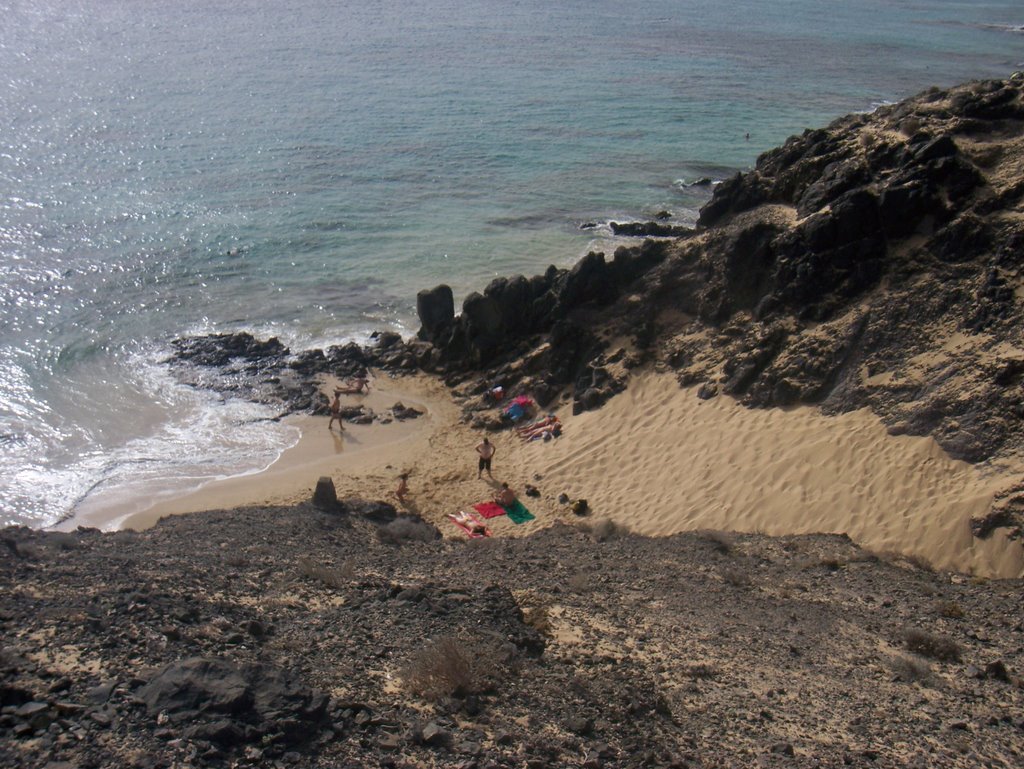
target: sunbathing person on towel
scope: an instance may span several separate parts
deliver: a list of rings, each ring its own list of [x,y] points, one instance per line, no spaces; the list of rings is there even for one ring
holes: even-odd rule
[[[469,528],[472,533],[476,533],[483,534],[487,533],[486,526],[480,521],[473,516],[463,511],[459,511],[451,516],[453,520]]]
[[[548,416],[531,424],[516,428],[517,432],[521,435],[524,435],[536,431],[542,430],[546,427],[560,423],[559,418],[553,414],[549,414]]]
[[[548,440],[552,437],[557,437],[561,435],[562,428],[560,422],[556,419],[549,423],[521,432],[520,436],[523,441],[528,441],[540,438]]]

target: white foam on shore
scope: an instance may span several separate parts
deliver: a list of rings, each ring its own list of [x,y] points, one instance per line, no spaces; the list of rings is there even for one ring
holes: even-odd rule
[[[213,480],[257,473],[269,466],[299,439],[298,428],[276,419],[277,413],[269,407],[179,384],[165,364],[158,363],[153,356],[136,356],[130,368],[134,381],[116,389],[125,427],[112,437],[113,427],[95,429],[96,441],[89,452],[83,454],[65,468],[42,472],[53,487],[47,518],[34,523],[51,526],[55,521],[103,519],[105,510],[122,506],[129,499],[144,505],[193,490]],[[63,505],[56,510],[53,499],[64,499]]]

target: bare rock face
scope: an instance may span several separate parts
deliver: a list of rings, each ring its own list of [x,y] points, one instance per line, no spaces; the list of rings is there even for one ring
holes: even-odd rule
[[[454,299],[451,287],[443,284],[431,289],[424,289],[417,294],[417,313],[421,321],[422,325],[418,337],[426,341],[433,341],[442,332],[450,327],[454,319]]]
[[[718,186],[699,218],[705,233],[679,245],[664,263],[642,279],[640,292],[663,316],[672,309],[690,315],[692,325],[683,336],[677,322],[662,322],[659,355],[687,385],[704,383],[755,407],[817,404],[830,413],[869,407],[897,433],[934,436],[953,456],[977,463],[1021,448],[1024,390],[1012,362],[1023,347],[1024,306],[1012,288],[1024,269],[1024,220],[1019,216],[1024,184],[1018,171],[1024,150],[1015,138],[1024,128],[1024,77],[1007,80],[971,83],[946,91],[934,90],[874,113],[841,118],[826,128],[805,132],[759,158],[755,169]]]
[[[186,734],[192,739],[204,739],[223,747],[240,748],[239,743],[256,743],[268,734],[279,732],[286,743],[306,741],[315,735],[326,714],[328,698],[303,686],[294,675],[275,667],[257,664],[239,665],[229,660],[213,658],[191,658],[167,665],[137,692],[137,699],[145,705],[150,716],[160,716],[171,723],[190,724]]]

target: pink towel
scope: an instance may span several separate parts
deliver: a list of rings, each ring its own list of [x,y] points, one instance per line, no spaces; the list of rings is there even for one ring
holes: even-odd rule
[[[506,514],[506,510],[493,501],[480,502],[472,506],[478,512],[486,519],[497,517]]]
[[[474,515],[461,511],[456,514],[447,514],[447,516],[454,524],[465,532],[471,538],[480,538],[492,536],[488,528],[484,527],[482,531],[474,530],[473,524],[482,525],[482,521]]]

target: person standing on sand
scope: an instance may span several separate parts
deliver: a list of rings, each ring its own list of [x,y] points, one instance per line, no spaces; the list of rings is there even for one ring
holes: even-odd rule
[[[405,498],[408,492],[408,488],[407,481],[410,473],[402,473],[399,477],[399,485],[394,493],[399,502],[403,504],[406,502]]]
[[[480,478],[485,468],[488,473],[489,478],[494,479],[491,470],[491,461],[495,451],[494,445],[490,443],[486,436],[481,443],[475,448],[479,456],[478,471],[478,478]]]
[[[330,409],[331,415],[328,426],[329,431],[331,429],[335,420],[338,422],[340,431],[344,433],[344,429],[340,414],[341,406],[339,390],[335,390],[334,399],[330,405]]]

